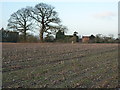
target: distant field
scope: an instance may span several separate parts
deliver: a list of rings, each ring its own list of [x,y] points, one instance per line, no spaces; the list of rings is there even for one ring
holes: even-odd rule
[[[74,88],[114,88],[118,86],[118,45],[116,44],[62,44],[42,43],[44,44],[36,43],[3,43],[2,57],[3,59],[3,87],[6,88],[15,88],[19,87],[28,88],[41,88],[45,87],[52,88],[67,88],[65,87]]]

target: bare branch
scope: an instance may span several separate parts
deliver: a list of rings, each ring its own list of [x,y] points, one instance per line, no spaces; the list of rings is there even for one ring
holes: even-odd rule
[[[26,40],[26,33],[29,29],[30,31],[30,27],[32,26],[32,24],[31,20],[28,14],[29,12],[29,10],[25,8],[23,8],[17,11],[18,12],[13,13],[8,21],[8,28],[16,30],[24,34],[24,40]]]

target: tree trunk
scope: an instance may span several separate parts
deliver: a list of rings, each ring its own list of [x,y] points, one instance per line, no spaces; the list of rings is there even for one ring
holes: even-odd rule
[[[41,29],[40,34],[40,41],[42,44],[43,40],[43,32],[44,34],[43,29]]]
[[[42,17],[42,24],[41,22],[42,26],[42,27],[40,31],[40,42],[43,43],[43,35],[45,27],[44,22],[44,17]]]
[[[26,36],[24,34],[24,42],[26,42]]]
[[[24,32],[24,42],[26,42],[26,29]]]
[[[24,26],[24,35],[23,33],[24,37],[23,35],[24,39],[24,42],[26,42],[26,22],[24,20],[25,25]]]

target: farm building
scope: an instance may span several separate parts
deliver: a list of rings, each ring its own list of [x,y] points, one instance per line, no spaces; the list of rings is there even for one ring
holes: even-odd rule
[[[59,42],[78,42],[78,39],[77,32],[73,32],[75,33],[72,35],[65,35],[64,32],[59,30],[56,34],[56,41]]]
[[[85,43],[89,43],[90,39],[90,37],[88,36],[83,36],[82,38],[82,42]]]
[[[94,43],[95,41],[95,36],[93,35],[89,36],[83,36],[82,38],[82,42],[85,43]]]
[[[0,31],[0,42],[17,42],[18,41],[19,33],[18,32],[8,31],[7,31],[2,28]]]

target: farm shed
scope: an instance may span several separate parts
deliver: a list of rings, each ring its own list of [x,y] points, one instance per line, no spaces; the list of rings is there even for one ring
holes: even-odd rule
[[[65,35],[64,32],[59,30],[56,34],[56,41],[59,42],[78,42],[78,35],[77,37],[76,33],[75,31],[73,35]]]
[[[0,31],[0,39],[1,37],[0,42],[17,42],[19,37],[19,33],[17,32],[10,31],[4,30],[3,27]]]
[[[82,42],[85,43],[89,43],[90,39],[90,37],[88,36],[83,36],[82,38]]]

